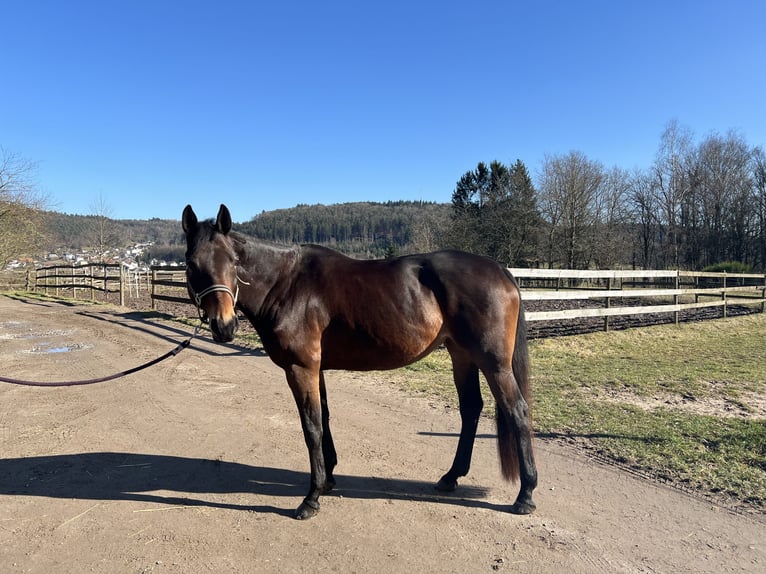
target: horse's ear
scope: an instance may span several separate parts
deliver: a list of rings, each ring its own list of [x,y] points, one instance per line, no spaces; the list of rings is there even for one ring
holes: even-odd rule
[[[219,210],[216,221],[216,230],[222,234],[225,235],[229,233],[232,227],[232,221],[230,213],[228,209],[225,205],[221,204]]]
[[[197,217],[192,208],[191,205],[187,205],[183,211],[182,220],[182,226],[185,233],[187,234],[197,225],[198,221]]]

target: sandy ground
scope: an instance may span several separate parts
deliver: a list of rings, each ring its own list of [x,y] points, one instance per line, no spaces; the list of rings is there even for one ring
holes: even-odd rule
[[[328,384],[334,434],[340,457],[337,490],[322,498],[321,514],[305,523],[290,517],[307,489],[308,461],[296,411],[282,374],[259,350],[217,345],[202,337],[178,355],[148,369],[116,381],[88,386],[46,389],[0,384],[0,562],[3,572],[343,572],[766,572],[766,523],[742,516],[591,461],[567,447],[536,441],[540,478],[535,515],[520,517],[506,513],[517,491],[500,478],[491,421],[482,421],[471,473],[453,496],[438,496],[432,485],[451,463],[460,422],[457,413],[422,398],[407,396],[386,382],[386,374],[328,373]],[[124,308],[44,302],[0,296],[0,375],[46,381],[95,378],[135,366],[169,350],[190,333],[177,325],[144,319]]]

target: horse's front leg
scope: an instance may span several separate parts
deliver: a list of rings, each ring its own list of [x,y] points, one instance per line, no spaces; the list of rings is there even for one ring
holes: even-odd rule
[[[333,471],[337,463],[337,455],[331,433],[329,422],[330,416],[326,389],[323,372],[320,371],[319,379],[321,404],[322,410],[322,442],[327,484],[326,491],[332,490],[336,483],[333,475]]]
[[[311,479],[309,491],[301,505],[297,509],[294,516],[298,519],[307,519],[316,515],[320,509],[319,496],[332,488],[328,484],[323,449],[322,412],[319,377],[319,369],[293,366],[286,370],[288,383],[295,399],[299,412],[305,441],[308,449],[311,471]]]

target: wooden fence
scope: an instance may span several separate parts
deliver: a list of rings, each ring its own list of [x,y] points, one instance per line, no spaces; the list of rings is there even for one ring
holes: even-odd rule
[[[510,268],[519,283],[524,300],[528,302],[526,316],[528,322],[557,321],[567,322],[582,319],[602,319],[605,331],[609,329],[611,317],[647,314],[670,313],[677,324],[682,312],[708,308],[721,308],[720,316],[726,317],[731,306],[756,306],[761,313],[766,306],[766,274],[737,274],[656,270],[582,270]],[[66,289],[76,298],[80,292],[87,291],[92,300],[96,292],[119,293],[121,306],[125,304],[125,294],[144,287],[150,293],[151,308],[155,309],[158,301],[186,304],[192,304],[187,294],[185,267],[153,266],[143,275],[128,271],[118,264],[90,264],[80,266],[62,265],[38,268],[34,285],[35,289],[57,294]]]
[[[128,284],[124,267],[120,264],[93,263],[78,265],[55,265],[36,268],[34,283],[34,290],[59,296],[65,293],[76,299],[85,292],[85,297],[94,300],[97,293],[118,295],[120,305],[125,305],[125,291]]]
[[[192,302],[189,297],[186,285],[186,274],[185,267],[152,266],[150,269],[151,275],[151,300],[152,309],[156,309],[156,301],[163,301],[192,304]]]
[[[704,272],[646,270],[642,271],[614,270],[594,271],[584,270],[534,269],[514,268],[510,270],[519,282],[525,302],[559,302],[555,309],[526,311],[527,321],[555,321],[600,317],[604,319],[604,329],[609,330],[609,317],[658,313],[672,313],[677,324],[682,311],[714,307],[720,307],[725,318],[730,305],[757,305],[763,313],[766,302],[766,274],[735,274]],[[574,302],[596,303],[592,305],[573,305]]]
[[[0,271],[0,291],[22,291],[26,290],[29,291],[33,289],[33,274],[26,269],[17,269],[13,270],[8,270]]]

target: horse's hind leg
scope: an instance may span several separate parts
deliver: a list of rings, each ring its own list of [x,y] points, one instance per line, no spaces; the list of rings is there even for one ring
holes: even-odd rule
[[[453,375],[458,394],[461,419],[461,430],[455,457],[451,468],[438,482],[436,486],[437,490],[448,492],[456,490],[458,478],[467,475],[470,467],[473,448],[480,415],[483,405],[480,389],[478,368],[471,360],[467,353],[453,344],[447,345],[453,363]]]
[[[327,393],[325,384],[324,373],[320,372],[319,378],[321,407],[322,409],[322,449],[324,458],[326,475],[326,490],[329,491],[335,486],[336,482],[332,472],[337,464],[337,455],[331,433],[329,422],[330,417],[327,398]]]
[[[510,370],[503,370],[499,372],[484,372],[496,401],[496,413],[498,440],[498,450],[503,474],[509,480],[520,479],[521,486],[516,500],[510,511],[516,514],[530,514],[536,507],[531,494],[537,485],[537,473],[534,457],[532,441],[532,421],[528,403],[522,394],[515,378]]]

